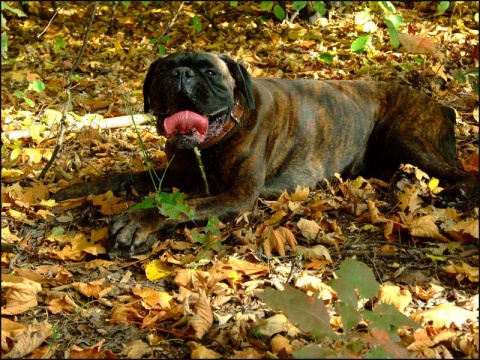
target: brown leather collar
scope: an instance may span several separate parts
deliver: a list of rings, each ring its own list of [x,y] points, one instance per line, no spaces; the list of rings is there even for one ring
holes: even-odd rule
[[[217,143],[227,135],[234,127],[240,123],[242,117],[244,112],[244,108],[240,103],[240,96],[237,95],[235,98],[235,103],[233,108],[227,121],[224,125],[222,131],[217,135],[209,138],[198,146],[199,149],[204,149],[209,147]]]

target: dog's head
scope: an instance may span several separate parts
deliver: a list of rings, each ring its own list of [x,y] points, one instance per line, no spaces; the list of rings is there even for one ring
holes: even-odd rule
[[[198,146],[221,133],[230,117],[235,105],[235,93],[241,93],[248,108],[254,109],[255,107],[250,76],[242,65],[227,56],[198,52],[194,53],[180,52],[159,59],[152,63],[148,71],[143,88],[145,112],[152,111],[157,120],[157,129],[159,133],[166,136],[171,144],[178,148],[191,148]]]

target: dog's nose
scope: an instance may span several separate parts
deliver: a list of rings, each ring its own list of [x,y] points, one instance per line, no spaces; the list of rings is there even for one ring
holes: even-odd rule
[[[181,90],[189,94],[192,90],[193,85],[194,71],[191,69],[187,67],[179,67],[173,71],[173,75],[178,81]]]
[[[180,77],[181,79],[186,78],[190,78],[194,76],[194,73],[192,69],[185,67],[181,67],[179,68],[178,68],[173,71],[173,75],[176,77]]]

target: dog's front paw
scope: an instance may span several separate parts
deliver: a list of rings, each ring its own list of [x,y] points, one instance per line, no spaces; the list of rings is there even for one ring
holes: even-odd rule
[[[108,256],[112,259],[118,257],[127,258],[133,255],[147,252],[157,239],[157,233],[163,226],[165,218],[159,214],[158,209],[131,210],[124,213],[113,219],[109,229],[109,234],[107,240],[107,250]]]
[[[465,191],[458,187],[451,187],[440,192],[439,195],[441,198],[435,205],[442,208],[450,207],[457,208],[462,208],[465,204],[467,197]]]

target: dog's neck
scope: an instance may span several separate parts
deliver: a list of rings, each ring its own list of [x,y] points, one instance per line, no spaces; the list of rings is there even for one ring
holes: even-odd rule
[[[204,149],[210,147],[214,145],[224,138],[235,126],[239,124],[242,119],[244,112],[244,108],[242,104],[241,105],[242,99],[242,95],[236,90],[235,97],[234,106],[230,113],[229,117],[225,123],[221,132],[215,136],[209,138],[198,146],[199,149]]]

